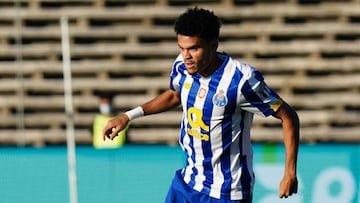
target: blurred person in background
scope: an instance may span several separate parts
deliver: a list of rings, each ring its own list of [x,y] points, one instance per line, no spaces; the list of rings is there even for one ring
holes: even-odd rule
[[[180,145],[187,156],[186,166],[177,171],[169,189],[165,203],[205,203],[209,202],[226,203],[251,203],[253,196],[254,177],[250,131],[254,114],[266,117],[271,116],[281,120],[285,147],[285,168],[282,180],[279,185],[279,198],[286,198],[297,192],[298,183],[297,178],[297,160],[299,140],[299,119],[297,113],[274,91],[265,82],[263,76],[255,67],[238,61],[227,54],[217,52],[219,40],[220,22],[217,16],[211,11],[195,7],[186,11],[175,21],[175,30],[180,53],[174,62],[170,76],[170,87],[160,95],[142,105],[128,111],[109,121],[103,131],[103,138],[115,139],[119,131],[125,128],[131,120],[147,115],[158,113],[171,109],[181,104],[183,111],[179,141]]]
[[[107,122],[113,118],[113,97],[115,96],[109,93],[98,93],[99,99],[99,111],[95,116],[93,121],[92,130],[93,146],[98,149],[114,148],[118,148],[124,145],[126,141],[126,136],[127,128],[118,133],[118,136],[112,141],[109,140],[105,141],[103,139],[102,129],[106,126]]]

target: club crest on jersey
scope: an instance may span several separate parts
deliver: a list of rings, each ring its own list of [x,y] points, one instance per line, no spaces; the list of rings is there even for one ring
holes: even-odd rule
[[[228,99],[225,94],[223,90],[219,90],[213,97],[213,102],[216,106],[220,107],[224,107],[227,104],[228,100]]]

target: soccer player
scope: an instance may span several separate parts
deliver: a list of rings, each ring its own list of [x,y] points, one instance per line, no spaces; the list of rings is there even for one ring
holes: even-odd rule
[[[238,61],[227,54],[217,52],[219,40],[220,21],[216,15],[211,11],[195,7],[188,10],[179,16],[175,23],[175,30],[180,53],[173,64],[170,80],[170,86],[168,90],[144,104],[126,112],[111,120],[103,130],[103,137],[112,139],[132,120],[147,115],[163,112],[182,104],[183,114],[180,132],[179,142],[187,157],[186,166],[177,171],[168,192],[165,203],[198,203],[217,202],[226,203],[230,202],[247,203],[252,202],[254,175],[252,163],[252,150],[250,136],[250,130],[254,114],[262,116],[272,116],[281,120],[286,154],[284,174],[279,186],[279,198],[285,198],[297,192],[297,160],[299,137],[299,119],[296,112],[265,83],[262,74],[252,66]]]

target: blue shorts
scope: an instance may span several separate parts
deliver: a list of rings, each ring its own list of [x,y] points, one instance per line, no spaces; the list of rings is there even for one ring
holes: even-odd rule
[[[252,196],[248,199],[242,200],[223,200],[214,198],[207,195],[203,193],[197,191],[189,187],[183,180],[181,176],[181,170],[177,170],[170,187],[166,198],[165,203],[200,203],[198,202],[205,203],[251,203],[252,201]]]

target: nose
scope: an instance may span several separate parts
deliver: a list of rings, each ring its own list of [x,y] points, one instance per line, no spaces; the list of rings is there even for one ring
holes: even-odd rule
[[[182,49],[182,55],[184,59],[190,59],[191,57],[190,53],[188,49]]]

